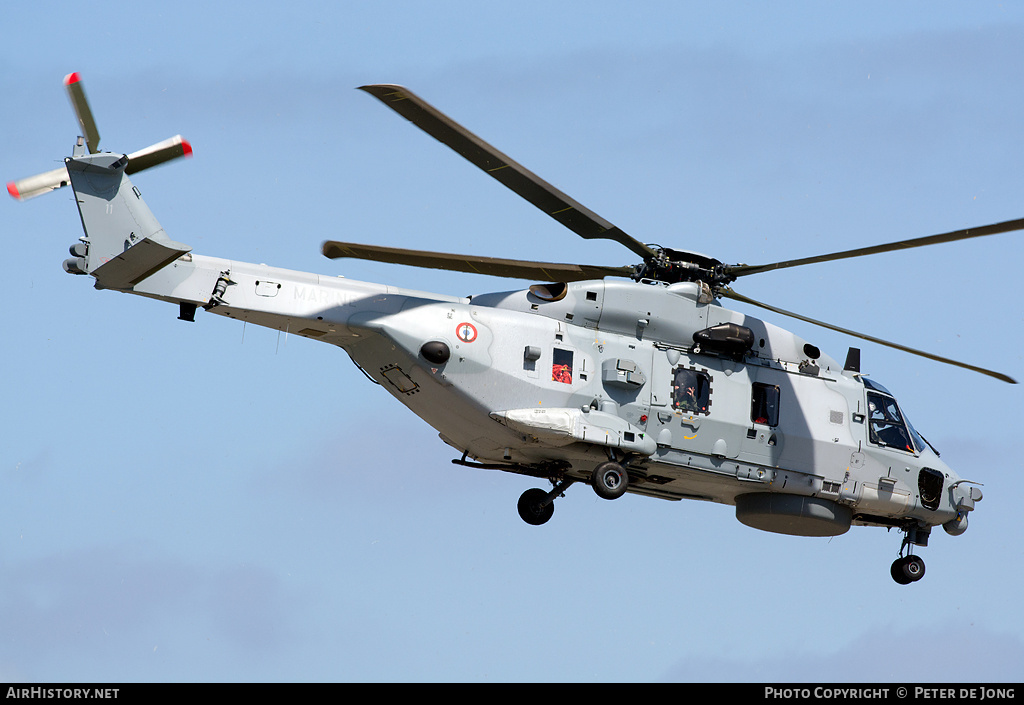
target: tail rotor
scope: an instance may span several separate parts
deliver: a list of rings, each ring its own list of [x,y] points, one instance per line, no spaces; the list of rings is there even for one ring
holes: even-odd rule
[[[86,153],[95,154],[99,152],[100,135],[89,104],[86,98],[80,74],[75,72],[66,75],[63,82],[77,119],[82,134],[75,147],[73,157],[81,157]],[[193,147],[181,135],[177,135],[127,155],[128,163],[123,172],[131,174],[156,166],[180,157],[191,156]],[[8,194],[17,200],[24,201],[70,184],[67,168],[63,166],[56,169],[7,183]]]

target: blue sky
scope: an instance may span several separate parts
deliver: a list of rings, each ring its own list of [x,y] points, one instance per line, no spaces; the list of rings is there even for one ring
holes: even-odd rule
[[[572,488],[544,528],[522,524],[514,504],[531,479],[453,467],[449,450],[424,423],[367,381],[341,350],[200,314],[195,324],[179,322],[174,307],[92,288],[59,268],[81,226],[69,192],[0,205],[6,253],[0,475],[0,681],[664,681],[1019,681],[1024,649],[1018,480],[1021,388],[863,343],[863,368],[895,393],[912,421],[962,476],[984,483],[985,496],[963,537],[933,533],[923,582],[900,588],[887,574],[901,542],[898,533],[860,527],[833,539],[782,537],[746,528],[728,507],[632,497],[604,503],[585,487]],[[1024,7],[1007,3],[541,3],[191,3],[158,10],[120,1],[89,8],[61,1],[9,8],[0,32],[4,180],[56,167],[78,134],[60,79],[80,71],[106,148],[129,152],[180,132],[193,143],[195,157],[135,178],[170,237],[206,254],[458,295],[513,288],[516,282],[323,258],[319,243],[332,239],[516,258],[618,265],[634,263],[621,246],[577,238],[355,88],[366,83],[402,83],[639,240],[704,252],[730,263],[776,261],[1023,217]],[[784,308],[1024,378],[1024,309],[1018,292],[1024,241],[1020,233],[746,278],[738,291]],[[765,315],[841,359],[851,341],[837,334]]]

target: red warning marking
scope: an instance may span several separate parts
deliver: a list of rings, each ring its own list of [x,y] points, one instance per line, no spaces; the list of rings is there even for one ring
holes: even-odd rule
[[[471,343],[477,338],[478,332],[474,325],[468,322],[462,322],[456,326],[456,335],[462,342]]]

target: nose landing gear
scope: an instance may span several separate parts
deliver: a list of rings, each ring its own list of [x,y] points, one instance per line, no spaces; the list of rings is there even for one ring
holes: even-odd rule
[[[898,584],[905,585],[919,580],[924,576],[925,570],[925,565],[923,560],[919,556],[913,555],[908,555],[899,558],[892,563],[891,570],[891,576]]]
[[[899,584],[904,585],[919,581],[925,575],[925,565],[923,560],[918,556],[910,553],[913,545],[927,546],[927,541],[930,529],[923,529],[919,527],[913,526],[905,529],[905,534],[898,558],[891,565],[890,572],[893,580]]]

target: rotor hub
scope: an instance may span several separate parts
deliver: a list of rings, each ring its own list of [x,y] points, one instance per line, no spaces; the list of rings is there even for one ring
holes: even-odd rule
[[[703,254],[694,252],[667,248],[656,248],[657,257],[648,259],[637,267],[636,280],[649,279],[668,283],[689,282],[703,282],[715,288],[729,283],[734,279],[723,273],[723,265],[719,260]]]

